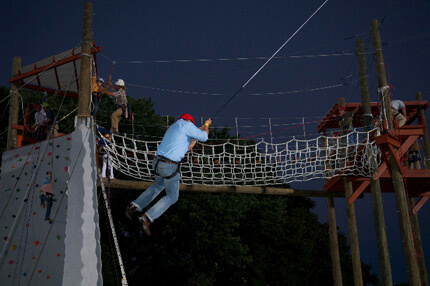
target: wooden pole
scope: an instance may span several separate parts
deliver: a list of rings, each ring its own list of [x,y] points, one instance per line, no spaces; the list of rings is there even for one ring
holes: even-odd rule
[[[18,83],[11,83],[11,94],[10,98],[9,117],[8,134],[7,145],[7,150],[13,149],[17,147],[17,130],[11,126],[18,124],[19,102],[18,88],[19,89]],[[12,72],[12,76],[18,75],[21,67],[21,57],[14,57],[13,60]]]
[[[422,245],[422,239],[421,239],[419,223],[418,218],[418,214],[414,215],[412,215],[412,222],[414,230],[415,243],[415,247],[416,247],[419,254],[418,260],[418,264],[421,281],[423,286],[427,286],[429,285],[424,253]],[[411,210],[415,207],[416,201],[415,203],[415,198],[411,197],[409,201]]]
[[[93,37],[92,32],[92,3],[86,2],[85,4],[83,22],[82,42],[81,47],[82,51],[80,73],[79,89],[78,110],[78,115],[83,115],[85,116],[90,115],[90,106],[91,84],[91,53]]]
[[[424,151],[425,158],[424,163],[427,169],[430,169],[430,142],[427,124],[426,123],[426,119],[424,111],[424,109],[420,108],[419,109],[419,116],[420,114],[422,120],[421,124],[423,124],[426,126],[424,130],[424,135],[422,136]],[[422,101],[422,95],[421,91],[416,93],[416,98],[418,101]]]
[[[328,218],[330,251],[332,266],[332,272],[334,284],[336,286],[342,286],[342,276],[340,259],[337,228],[335,208],[333,196],[329,196],[327,199],[327,206]],[[328,140],[326,136],[326,129],[324,129],[324,135],[322,143],[322,147],[328,147]],[[325,156],[327,155],[327,151],[323,151]]]
[[[331,258],[334,283],[335,286],[342,286],[342,276],[340,259],[339,250],[338,238],[336,220],[334,200],[331,196],[327,198],[328,220],[329,232],[330,252]]]
[[[210,186],[193,184],[195,185],[188,185],[180,184],[180,191],[189,192],[197,192],[220,193],[250,194],[273,195],[289,196],[312,197],[344,197],[343,192],[329,192],[313,190],[305,190],[285,188],[268,187],[246,186]],[[110,182],[111,188],[126,189],[146,189],[151,186],[153,182],[136,181],[115,179]],[[106,185],[108,180],[103,180]]]
[[[407,200],[405,193],[405,189],[402,176],[393,157],[390,155],[390,165],[392,176],[392,181],[394,188],[396,203],[401,234],[406,263],[409,282],[411,286],[421,285],[416,254],[412,234],[412,230],[409,216]],[[379,30],[379,24],[377,20],[371,20],[371,30],[373,42],[374,58],[377,72],[378,84],[379,90],[387,85],[382,49]],[[393,129],[393,124],[390,99],[388,95],[388,90],[380,93],[384,111],[386,114],[389,129]]]
[[[393,285],[387,238],[386,233],[386,228],[384,214],[381,191],[379,179],[375,180],[370,177],[370,186],[371,188],[376,234],[380,268],[381,272],[381,276],[382,284],[386,286],[389,285]],[[358,39],[356,43],[357,51],[358,68],[359,72],[361,97],[362,98],[363,124],[366,131],[370,131],[372,123],[372,116],[368,81],[366,60],[364,43],[364,39]],[[376,170],[377,166],[376,160],[371,166]]]
[[[426,265],[424,255],[421,236],[420,234],[420,230],[418,218],[418,214],[412,216],[412,223],[414,228],[416,241],[416,246],[418,249],[420,256],[418,260],[418,265],[420,273],[421,280],[424,286],[428,286],[429,285],[428,281],[428,277]],[[421,108],[419,108],[419,114],[421,117],[422,122],[420,123],[425,125],[424,134],[422,137],[424,149],[425,159],[425,165],[427,169],[430,169],[430,142],[429,137],[424,110]],[[410,209],[413,209],[415,206],[415,198],[410,198]],[[422,101],[422,95],[421,91],[416,93],[416,98],[418,101]]]
[[[363,285],[362,272],[360,254],[359,247],[359,243],[356,219],[355,210],[354,204],[349,204],[347,201],[346,205],[347,211],[348,226],[350,243],[352,261],[354,281],[354,285],[357,286]],[[353,189],[352,182],[346,177],[343,178],[344,183],[345,195],[346,201],[353,193]],[[342,144],[347,147],[342,148],[341,155],[342,160],[346,161],[348,149],[347,144],[345,139],[342,139]],[[339,98],[338,101],[339,106],[344,107],[345,105],[345,98]],[[343,128],[340,129],[341,136],[344,135]]]

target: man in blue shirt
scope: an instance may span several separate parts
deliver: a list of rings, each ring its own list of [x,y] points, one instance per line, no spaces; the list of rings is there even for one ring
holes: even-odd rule
[[[188,114],[182,114],[174,124],[169,127],[157,149],[156,157],[153,161],[153,168],[155,172],[155,184],[150,187],[146,190],[126,208],[126,215],[131,221],[136,211],[140,212],[156,198],[165,187],[167,193],[151,208],[147,212],[140,215],[139,220],[142,224],[143,228],[148,236],[150,235],[149,225],[160,216],[172,205],[178,200],[180,179],[180,161],[184,158],[185,154],[193,148],[198,141],[204,142],[208,140],[209,128],[212,122],[209,118],[201,128],[196,127],[195,122],[192,116]]]

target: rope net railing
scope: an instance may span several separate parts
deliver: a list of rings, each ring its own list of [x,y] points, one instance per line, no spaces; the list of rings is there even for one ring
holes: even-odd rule
[[[256,142],[243,141],[235,139],[228,139],[223,142],[207,144],[199,142],[192,151],[188,152],[181,163],[181,183],[189,185],[195,184],[212,185],[247,185],[258,186],[287,184],[293,182],[302,182],[317,179],[327,179],[337,176],[354,176],[371,177],[381,162],[380,153],[373,138],[376,130],[368,132],[353,131],[343,136],[321,136],[305,140],[293,139],[283,143],[268,143],[263,140]],[[131,138],[126,135],[112,134],[111,139],[107,140],[99,128],[99,140],[104,141],[102,145],[104,150],[108,155],[115,169],[130,177],[145,181],[154,181],[152,162],[156,154],[156,150],[161,141],[144,141]]]

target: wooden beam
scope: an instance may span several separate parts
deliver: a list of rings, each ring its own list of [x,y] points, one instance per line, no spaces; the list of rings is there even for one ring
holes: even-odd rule
[[[225,193],[250,194],[278,195],[289,196],[314,197],[345,197],[344,192],[330,192],[311,190],[304,190],[287,188],[269,187],[245,186],[218,186],[196,185],[188,185],[180,184],[180,191],[191,192]],[[127,189],[146,189],[154,183],[151,182],[113,179],[110,183],[110,188]],[[107,179],[103,179],[104,184],[107,185],[108,183]]]

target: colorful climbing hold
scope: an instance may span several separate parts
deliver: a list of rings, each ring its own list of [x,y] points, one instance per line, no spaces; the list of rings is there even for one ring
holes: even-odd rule
[[[16,192],[20,192],[20,188],[18,188],[17,187]]]
[[[49,142],[49,146],[52,146],[52,142]]]
[[[67,172],[68,172],[68,167],[66,167],[68,166],[64,167],[64,171]]]
[[[28,165],[30,163],[27,161],[26,160],[25,165]]]
[[[33,256],[32,259],[35,260],[35,256]]]
[[[69,158],[67,155],[65,158],[66,161],[70,159]]]
[[[52,154],[52,152],[48,152],[47,155],[49,158]]]
[[[18,158],[19,156],[19,154],[15,154],[15,158]]]
[[[16,165],[13,165],[12,168],[16,168]]]
[[[36,246],[37,246],[41,243],[39,241],[35,241],[34,244]]]
[[[60,156],[58,155],[57,154],[56,159],[59,159]]]
[[[60,257],[60,253],[57,253],[56,256],[59,257]]]
[[[60,237],[62,236],[58,235],[56,236],[57,240],[60,240],[62,238]]]
[[[33,212],[33,215],[36,215],[36,212]]]
[[[17,249],[17,245],[15,244],[14,244],[11,246],[12,250],[16,250]]]
[[[55,146],[58,148],[61,146],[59,145]]]
[[[41,147],[38,146],[34,148],[36,149],[34,150],[37,150]]]
[[[42,273],[42,270],[40,269],[39,268],[38,273]]]
[[[23,276],[27,276],[27,273],[25,272],[24,271]]]
[[[47,275],[46,279],[50,279],[50,277],[51,276]]]
[[[26,225],[27,229],[29,226],[28,222]]]
[[[10,265],[14,264],[14,262],[15,261],[11,260],[8,262]]]
[[[65,140],[70,141],[71,139],[71,137],[69,137]]]

